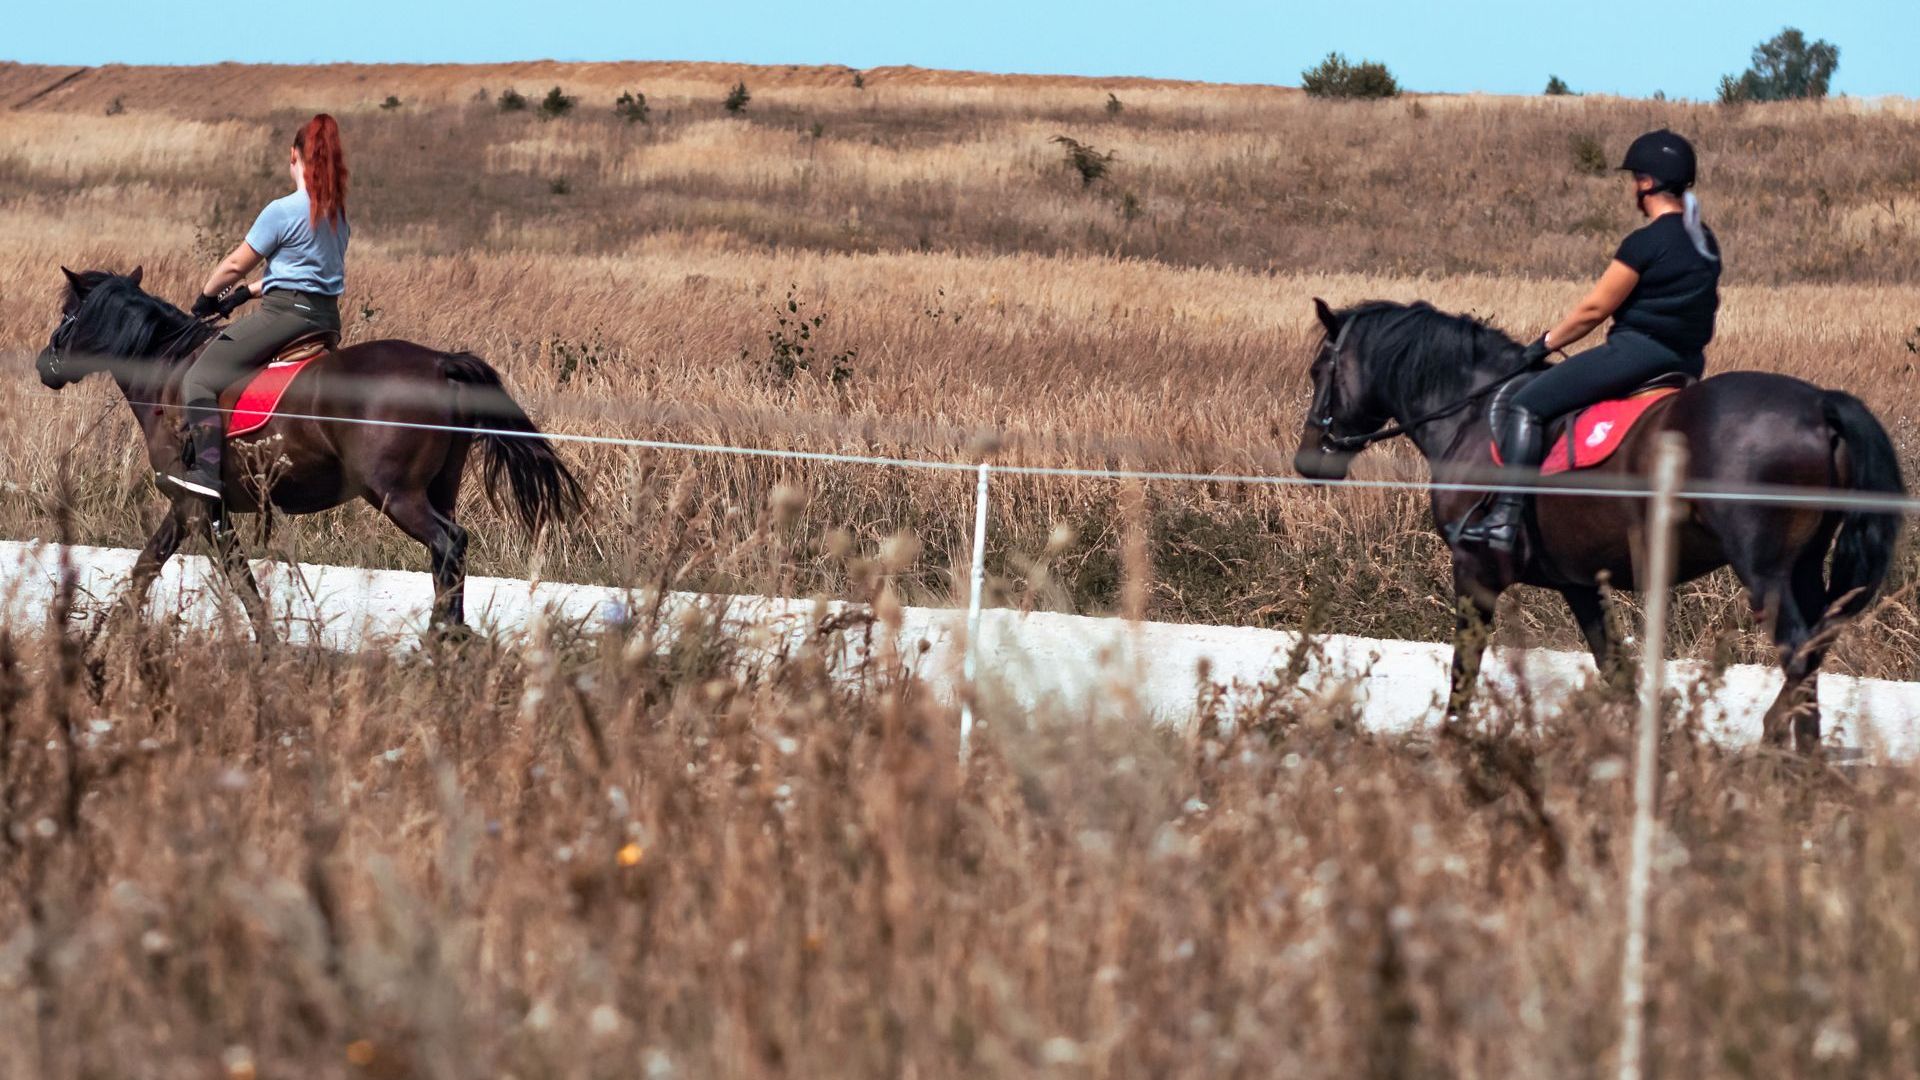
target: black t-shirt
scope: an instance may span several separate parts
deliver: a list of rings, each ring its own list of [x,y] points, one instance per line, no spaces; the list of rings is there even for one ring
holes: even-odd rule
[[[1702,226],[1708,246],[1717,258],[1706,258],[1695,248],[1684,227],[1682,213],[1665,214],[1626,237],[1614,257],[1640,274],[1639,282],[1613,316],[1613,328],[1640,332],[1684,355],[1701,352],[1713,336],[1718,303],[1719,247],[1711,231]]]

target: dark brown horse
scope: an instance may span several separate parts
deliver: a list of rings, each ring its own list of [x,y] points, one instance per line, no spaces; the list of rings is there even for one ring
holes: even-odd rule
[[[462,625],[467,533],[454,518],[468,450],[477,439],[487,454],[485,480],[496,505],[507,505],[531,533],[574,516],[583,505],[580,485],[486,362],[471,354],[443,352],[388,339],[344,348],[318,359],[290,384],[269,424],[230,445],[222,477],[227,511],[258,512],[263,504],[287,514],[315,513],[362,497],[428,549],[435,583],[434,629]],[[142,291],[138,267],[130,275],[65,271],[68,283],[61,322],[36,362],[41,381],[55,391],[98,371],[110,372],[134,413],[155,473],[178,469],[181,461],[180,381],[189,361],[219,330]],[[259,632],[267,631],[264,606],[246,560],[203,499],[161,487],[173,502],[134,564],[128,598],[138,612],[154,577],[196,525],[209,535]],[[240,388],[226,391],[221,404],[231,410]]]
[[[1520,344],[1476,319],[1441,312],[1423,303],[1370,302],[1337,312],[1315,300],[1324,335],[1311,369],[1313,396],[1294,463],[1303,476],[1342,479],[1358,451],[1374,441],[1405,433],[1428,460],[1436,483],[1486,484],[1491,466],[1486,399],[1501,383],[1523,377]],[[1886,578],[1901,519],[1889,511],[1696,499],[1685,505],[1677,546],[1677,580],[1685,581],[1729,564],[1747,589],[1756,619],[1771,630],[1787,679],[1764,721],[1768,741],[1784,742],[1790,721],[1796,748],[1812,753],[1821,738],[1814,678],[1837,624],[1862,610]],[[1679,432],[1691,450],[1686,480],[1689,486],[1839,488],[1857,492],[1904,494],[1899,464],[1885,430],[1859,400],[1790,377],[1736,371],[1706,379],[1652,406],[1610,460],[1565,482],[1593,487],[1609,482],[1643,488],[1659,432]],[[1645,528],[1646,500],[1590,494],[1536,495],[1525,544],[1513,559],[1452,545],[1457,617],[1449,718],[1463,715],[1473,691],[1498,595],[1515,583],[1551,588],[1563,594],[1603,672],[1613,666],[1599,581],[1634,589],[1636,545]],[[1434,490],[1430,505],[1442,537],[1483,497],[1474,491]],[[1510,477],[1504,483],[1541,482],[1539,478]]]

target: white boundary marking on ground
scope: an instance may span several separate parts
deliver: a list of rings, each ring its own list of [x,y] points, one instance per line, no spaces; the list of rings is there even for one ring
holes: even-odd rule
[[[984,720],[1002,707],[1048,708],[1073,716],[1123,716],[1138,708],[1162,723],[1186,724],[1193,716],[1203,662],[1213,683],[1229,687],[1224,708],[1229,714],[1282,669],[1301,642],[1294,631],[1147,622],[1129,632],[1124,620],[992,608],[982,613],[979,663]],[[425,622],[433,589],[427,573],[256,561],[263,592],[289,640],[342,649],[412,646]],[[1327,634],[1315,639],[1295,694],[1348,699],[1363,726],[1382,732],[1406,731],[1437,721],[1445,694],[1450,646]],[[1819,691],[1831,740],[1888,760],[1920,758],[1920,684],[1823,674]],[[468,580],[467,611],[474,625],[505,635],[523,631],[538,608],[589,626],[605,626],[647,599],[614,587],[477,577]],[[663,606],[670,616],[695,607],[715,612],[754,655],[769,657],[803,643],[819,618],[860,609],[839,601],[672,593]],[[1489,654],[1482,676],[1495,695],[1551,703],[1586,682],[1594,668],[1585,653],[1495,648]],[[0,619],[17,628],[39,626],[48,613],[58,576],[59,545],[0,541]],[[952,699],[958,691],[965,610],[907,607],[894,652]],[[1701,711],[1709,735],[1739,745],[1758,740],[1762,713],[1782,682],[1772,666],[1739,665],[1729,668]],[[170,561],[154,590],[149,611],[207,626],[222,616],[217,596],[226,590],[203,557],[180,556]],[[137,553],[127,548],[70,547],[83,607],[92,610],[118,595]],[[1669,685],[1682,695],[1700,696],[1709,690],[1705,663],[1676,660],[1669,668]],[[850,669],[857,666],[865,640],[853,630],[839,659]]]

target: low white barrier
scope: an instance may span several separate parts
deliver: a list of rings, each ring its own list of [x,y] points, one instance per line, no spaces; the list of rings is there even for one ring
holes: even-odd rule
[[[1044,705],[1073,716],[1139,712],[1165,723],[1185,723],[1194,713],[1202,669],[1210,682],[1227,688],[1226,709],[1278,674],[1301,645],[1293,631],[1143,622],[990,609],[981,613],[978,658],[982,698],[1028,708]],[[289,638],[344,650],[407,645],[418,639],[433,589],[427,573],[262,562],[254,564],[268,602]],[[1311,642],[1295,693],[1349,695],[1364,725],[1380,731],[1403,731],[1437,720],[1445,694],[1450,650],[1447,645],[1326,635]],[[1828,728],[1839,742],[1887,759],[1920,757],[1920,684],[1823,674],[1819,688]],[[467,610],[475,625],[508,635],[523,630],[538,610],[592,627],[624,619],[641,598],[617,588],[476,577],[468,581]],[[673,593],[662,602],[670,615],[695,606],[712,612],[749,647],[768,655],[804,642],[819,619],[857,609],[841,602]],[[1494,649],[1482,677],[1496,689],[1550,704],[1591,677],[1593,666],[1585,653]],[[17,627],[45,620],[58,578],[59,546],[0,541],[0,618]],[[1757,740],[1761,716],[1782,681],[1774,668],[1745,665],[1728,668],[1701,709],[1711,735],[1733,744]],[[950,695],[959,684],[962,611],[907,607],[895,653]],[[220,617],[218,597],[226,590],[205,558],[176,557],[156,584],[150,609],[204,625]],[[132,550],[75,546],[68,549],[87,611],[116,597],[136,556]],[[1678,660],[1669,667],[1669,683],[1685,695],[1710,685],[1704,663]],[[858,663],[856,639],[845,646],[848,667]]]

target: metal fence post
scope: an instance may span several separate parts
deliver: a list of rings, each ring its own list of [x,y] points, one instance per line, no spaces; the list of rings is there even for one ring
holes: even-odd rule
[[[984,461],[978,466],[967,620],[963,645],[963,678],[959,751],[962,762],[968,759],[974,723],[973,703],[976,689],[977,651],[985,579],[984,564],[990,465]]]
[[[1645,1015],[1648,996],[1646,981],[1646,948],[1658,763],[1658,741],[1662,724],[1661,697],[1664,683],[1667,621],[1674,570],[1674,538],[1678,492],[1688,456],[1683,438],[1679,433],[1665,433],[1659,440],[1653,479],[1653,496],[1647,536],[1646,609],[1639,691],[1639,709],[1634,778],[1634,808],[1621,981],[1621,1037],[1618,1073],[1620,1080],[1639,1080],[1644,1074]]]

